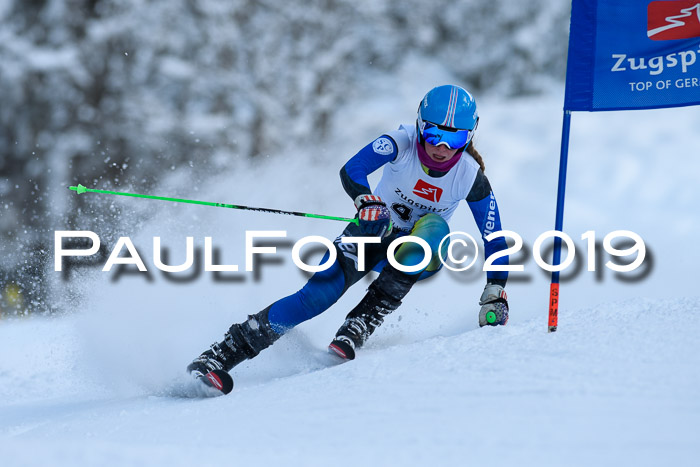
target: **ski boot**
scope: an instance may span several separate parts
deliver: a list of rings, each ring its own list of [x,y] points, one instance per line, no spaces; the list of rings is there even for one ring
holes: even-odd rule
[[[254,315],[250,315],[245,322],[232,325],[226,333],[222,342],[215,343],[187,366],[187,371],[194,377],[203,381],[207,384],[212,383],[218,390],[219,382],[224,386],[220,390],[226,394],[232,389],[233,382],[228,373],[232,368],[245,360],[256,356],[263,350],[268,347],[281,336],[272,330],[267,317],[269,307]],[[230,389],[226,383],[230,379]]]
[[[417,275],[409,276],[387,265],[376,280],[371,284],[366,295],[354,309],[346,316],[346,320],[337,332],[335,337],[329,346],[329,351],[346,360],[353,360],[355,356],[355,350],[361,347],[375,330],[381,325],[386,317],[400,306],[401,302],[410,289],[417,280]]]

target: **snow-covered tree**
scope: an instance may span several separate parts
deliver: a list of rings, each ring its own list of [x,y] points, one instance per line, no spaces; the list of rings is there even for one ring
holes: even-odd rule
[[[409,57],[425,57],[439,63],[471,89],[513,95],[540,92],[550,81],[563,79],[569,4],[558,0],[541,0],[519,3],[508,0],[421,1],[357,0],[237,0],[229,3],[213,0],[0,0],[0,234],[4,277],[33,277],[32,284],[39,281],[50,218],[70,225],[75,201],[68,201],[65,186],[79,182],[102,188],[152,189],[165,172],[188,163],[197,183],[245,159],[276,154],[283,147],[307,141],[325,143],[337,108],[367,90],[375,76],[394,74]]]

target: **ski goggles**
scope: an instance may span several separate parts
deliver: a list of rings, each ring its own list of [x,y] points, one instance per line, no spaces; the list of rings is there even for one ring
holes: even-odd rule
[[[465,146],[469,143],[473,136],[475,130],[456,129],[434,124],[430,122],[422,121],[422,135],[425,141],[434,146],[445,145],[450,149],[457,149]]]

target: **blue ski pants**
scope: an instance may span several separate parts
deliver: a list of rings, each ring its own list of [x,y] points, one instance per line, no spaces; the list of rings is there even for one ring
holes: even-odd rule
[[[384,238],[381,243],[369,244],[365,245],[365,271],[357,271],[356,245],[351,243],[340,243],[343,236],[361,236],[358,226],[352,223],[347,226],[341,235],[334,242],[338,254],[337,259],[331,267],[323,271],[315,273],[300,290],[273,303],[269,309],[268,318],[273,330],[281,334],[299,324],[320,314],[332,306],[345,292],[351,286],[372,270],[380,272],[388,262],[387,257],[387,249],[390,243],[397,238],[407,235],[419,237],[427,242],[430,247],[432,255],[429,265],[411,274],[418,274],[421,281],[435,274],[442,266],[439,255],[444,258],[449,244],[449,238],[442,245],[442,252],[438,252],[441,241],[449,234],[449,226],[441,216],[432,213],[419,218],[410,233],[397,231]],[[421,245],[411,241],[401,244],[395,251],[394,258],[403,266],[416,266],[425,259],[425,251]],[[328,259],[330,253],[326,253],[321,263]]]

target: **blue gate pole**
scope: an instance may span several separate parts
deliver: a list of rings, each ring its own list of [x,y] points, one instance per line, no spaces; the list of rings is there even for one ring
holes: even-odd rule
[[[563,222],[567,166],[568,158],[571,112],[572,111],[564,109],[560,158],[558,184],[556,212],[555,227],[556,231],[563,232]],[[558,324],[559,288],[560,271],[553,271],[551,276],[548,325],[548,332],[556,332]],[[553,266],[559,265],[561,261],[561,246],[562,242],[561,238],[557,236],[554,240],[553,261]]]

